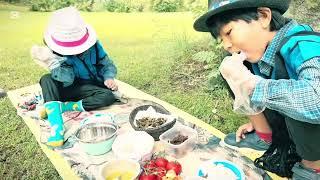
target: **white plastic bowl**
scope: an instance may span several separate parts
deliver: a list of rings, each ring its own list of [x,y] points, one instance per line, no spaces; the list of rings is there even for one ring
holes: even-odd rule
[[[109,177],[116,174],[120,175],[126,172],[131,172],[132,176],[132,178],[125,177],[121,177],[127,180],[135,180],[139,175],[141,170],[140,168],[140,164],[136,161],[129,159],[116,159],[104,164],[100,170],[100,175],[101,175],[100,179],[106,180],[113,179],[113,178]]]
[[[124,159],[132,159],[138,161],[143,161],[148,160],[151,158],[154,145],[154,141],[153,137],[144,131],[130,131],[120,135],[116,137],[116,138],[112,146],[112,150],[116,157]]]

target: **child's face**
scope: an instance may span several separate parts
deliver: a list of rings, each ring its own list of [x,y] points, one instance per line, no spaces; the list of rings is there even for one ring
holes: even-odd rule
[[[271,32],[269,29],[270,21],[266,22],[264,18],[260,18],[257,20],[253,20],[249,23],[243,20],[232,21],[222,27],[220,31],[220,37],[222,40],[225,49],[230,53],[240,52],[240,51],[244,52],[248,59],[247,60],[252,63],[255,63],[259,61],[263,55],[267,47],[267,46],[274,36],[276,32]]]

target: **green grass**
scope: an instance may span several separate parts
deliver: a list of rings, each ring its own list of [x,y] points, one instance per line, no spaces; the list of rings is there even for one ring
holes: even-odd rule
[[[93,26],[109,55],[115,62],[119,69],[118,79],[134,86],[172,104],[201,119],[226,133],[234,130],[245,120],[231,112],[230,101],[225,91],[206,92],[205,82],[188,89],[184,89],[179,86],[173,86],[172,77],[178,65],[183,64],[188,60],[193,44],[199,42],[199,39],[208,38],[201,33],[195,32],[192,27],[193,21],[192,15],[188,13],[169,13],[163,14],[141,13],[122,14],[101,12],[82,13],[87,22]],[[49,18],[49,13],[28,12],[24,7],[0,4],[0,33],[1,37],[0,46],[0,71],[1,87],[8,91],[37,83],[39,79],[46,71],[34,63],[29,54],[30,47],[34,44],[41,44],[43,31]],[[16,113],[8,98],[0,99],[0,127],[1,131],[0,142],[0,176],[9,179],[23,178],[32,179],[59,179],[59,175],[39,147],[35,139],[20,117]],[[10,13],[13,9],[20,11],[20,19],[10,19]]]

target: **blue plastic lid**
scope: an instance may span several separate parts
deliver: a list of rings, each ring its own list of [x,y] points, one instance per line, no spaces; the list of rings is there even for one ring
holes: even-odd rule
[[[206,175],[211,172],[206,172],[206,169],[202,166],[206,165],[211,164],[214,166],[219,165],[221,165],[226,168],[232,171],[236,177],[237,180],[244,180],[245,178],[244,172],[235,164],[229,161],[225,160],[210,160],[206,162],[198,169],[198,176],[202,177],[206,176]]]

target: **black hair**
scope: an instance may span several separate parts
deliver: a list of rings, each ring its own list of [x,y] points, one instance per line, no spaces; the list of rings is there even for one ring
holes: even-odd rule
[[[244,20],[245,22],[249,23],[254,20],[258,20],[259,16],[257,7],[253,8],[244,8],[226,11],[222,13],[218,16],[214,16],[208,19],[206,23],[210,30],[210,32],[215,39],[219,36],[221,28],[225,25],[232,21]],[[285,18],[278,10],[272,9],[271,8],[272,16],[272,17],[270,25],[270,31],[274,31],[278,30],[282,27],[287,23],[289,19]]]

